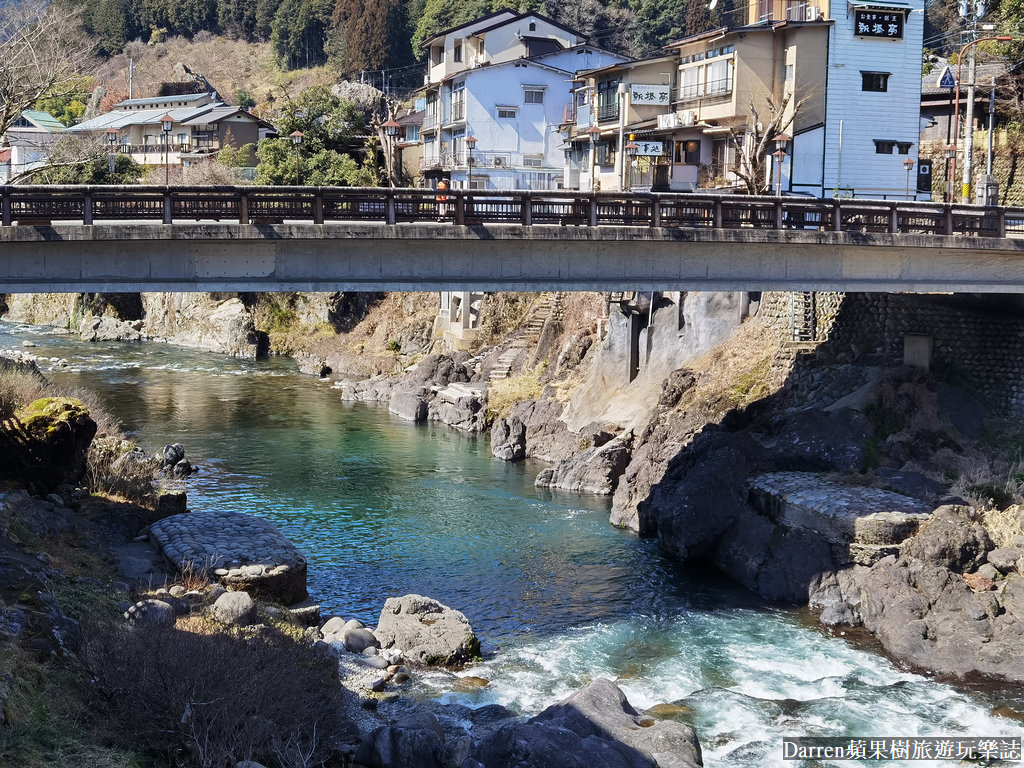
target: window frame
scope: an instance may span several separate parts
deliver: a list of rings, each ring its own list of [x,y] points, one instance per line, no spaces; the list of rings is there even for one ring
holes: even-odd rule
[[[872,92],[883,93],[888,92],[888,81],[892,73],[888,72],[878,71],[861,70],[860,73],[862,77],[862,92]]]

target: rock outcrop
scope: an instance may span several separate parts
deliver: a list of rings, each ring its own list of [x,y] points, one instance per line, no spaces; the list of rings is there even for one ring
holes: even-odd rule
[[[145,320],[144,331],[152,337],[183,346],[200,348],[238,357],[255,358],[265,356],[268,349],[267,335],[256,330],[252,316],[241,300],[234,294],[157,293],[143,293],[142,298]]]
[[[383,649],[393,648],[399,650],[408,662],[426,665],[460,665],[480,657],[480,644],[464,614],[432,599],[418,595],[411,594],[398,598],[390,598],[385,603],[376,629],[374,633]]]
[[[525,723],[518,722],[501,725],[474,749],[471,765],[487,768],[506,768],[510,766],[529,766],[533,768],[593,768],[597,766],[615,766],[619,768],[695,768],[702,765],[701,751],[696,736],[688,726],[669,720],[659,721],[639,713],[632,707],[620,689],[609,680],[598,679],[586,688],[550,707]]]
[[[82,323],[80,335],[82,340],[90,342],[125,341],[139,341],[142,337],[140,330],[143,322],[137,321],[131,323],[108,316],[94,316]]]
[[[39,399],[9,415],[0,414],[5,420],[0,433],[0,478],[21,482],[30,489],[45,494],[63,483],[75,483],[83,476],[86,466],[86,454],[98,427],[86,408],[77,398],[49,397]]]
[[[609,495],[613,493],[620,477],[629,463],[631,455],[632,433],[627,433],[574,454],[554,467],[541,470],[535,481],[536,487],[546,487],[577,492],[586,492],[602,495]]]

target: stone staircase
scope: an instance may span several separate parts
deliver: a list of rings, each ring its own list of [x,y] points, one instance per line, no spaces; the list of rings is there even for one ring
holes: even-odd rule
[[[816,319],[815,296],[814,292],[791,292],[791,341],[798,343],[812,343],[816,341]]]
[[[514,360],[524,348],[535,346],[538,342],[543,328],[548,319],[561,319],[563,315],[562,302],[565,292],[544,292],[535,302],[526,319],[517,329],[509,348],[500,355],[490,374],[490,381],[505,379],[511,374]]]

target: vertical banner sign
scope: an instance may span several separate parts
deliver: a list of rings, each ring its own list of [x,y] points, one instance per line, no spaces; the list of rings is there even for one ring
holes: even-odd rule
[[[902,39],[905,19],[902,11],[890,11],[871,9],[854,9],[855,36],[862,37],[894,39]]]
[[[630,90],[631,102],[635,105],[665,105],[669,104],[669,85],[658,85],[630,84]]]

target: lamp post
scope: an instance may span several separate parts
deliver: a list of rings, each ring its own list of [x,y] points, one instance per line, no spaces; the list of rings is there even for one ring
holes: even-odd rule
[[[115,170],[115,157],[116,145],[118,137],[118,130],[111,128],[106,131],[108,146],[108,172],[111,177],[113,177]]]
[[[471,135],[467,135],[465,142],[467,149],[467,189],[472,189],[472,172],[473,162],[472,153],[477,143],[477,139]]]
[[[906,171],[906,182],[905,199],[909,201],[910,199],[909,193],[910,181],[910,175],[915,163],[915,162],[912,158],[908,158],[903,161],[903,166]]]
[[[635,142],[632,133],[630,136],[630,142],[625,146],[625,150],[630,159],[630,171],[632,171],[632,167],[639,150],[639,145]],[[632,185],[632,172],[630,172],[630,180],[629,189]],[[625,179],[625,170],[623,176]]]
[[[973,136],[973,119],[976,64],[974,47],[979,43],[995,41],[1000,42],[1008,42],[1014,39],[1008,35],[998,35],[982,38],[978,38],[967,43],[961,48],[958,59],[956,84],[957,96],[954,111],[954,148],[956,148],[959,135],[959,120],[960,88],[963,58],[967,51],[970,50],[967,93],[967,101],[965,106],[964,147],[964,162],[961,192],[961,202],[969,203],[972,168]],[[956,158],[954,153],[952,176],[956,176]]]
[[[395,142],[402,126],[392,118],[380,125],[387,140],[388,146],[386,154],[386,158],[388,167],[388,177],[391,187],[395,186],[394,160],[395,148]]]
[[[595,125],[593,125],[584,132],[589,136],[590,148],[591,174],[590,187],[591,191],[595,191],[598,187],[599,183],[597,176],[597,169],[596,146],[597,140],[601,134],[601,130]]]
[[[777,175],[776,192],[777,196],[781,196],[781,178],[782,166],[787,154],[786,152],[787,146],[791,140],[791,137],[784,133],[780,133],[775,136],[773,140],[776,146],[776,151],[772,154],[776,161],[777,167]]]
[[[302,142],[304,134],[300,131],[297,130],[289,134],[295,148],[295,183],[297,187],[300,182],[300,146]]]
[[[623,190],[623,181],[625,164],[623,155],[624,153],[624,135],[626,119],[626,111],[625,107],[627,90],[625,83],[620,82],[617,87],[617,100],[619,124],[618,129],[618,141],[616,157],[617,185],[619,192]]]
[[[169,186],[169,140],[171,131],[173,127],[173,119],[170,115],[166,115],[160,119],[161,127],[163,132],[164,148],[165,182],[165,186]]]
[[[944,150],[946,178],[944,202],[953,202],[953,177],[955,174],[955,164],[957,149],[955,144],[948,144]],[[951,171],[951,162],[953,170]]]

